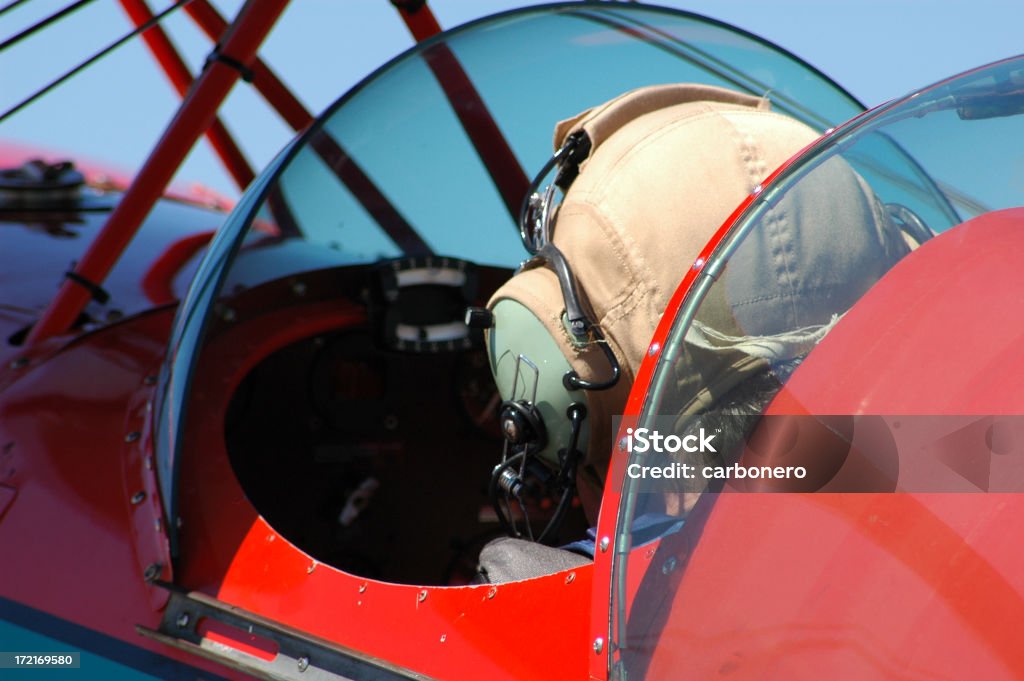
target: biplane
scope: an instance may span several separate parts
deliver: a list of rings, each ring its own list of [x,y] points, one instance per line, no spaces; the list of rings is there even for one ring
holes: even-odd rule
[[[865,113],[857,100],[809,64],[757,36],[694,14],[633,3],[567,3],[514,10],[442,32],[424,2],[394,3],[420,43],[378,69],[314,118],[257,55],[287,0],[250,0],[229,23],[205,0],[177,2],[216,43],[201,73],[193,78],[144,0],[121,1],[183,97],[180,109],[130,184],[62,160],[5,152],[0,193],[0,644],[11,666],[62,667],[61,678],[294,679],[1024,678],[1024,556],[1013,530],[1024,516],[1020,363],[1024,166],[1024,58],[1009,59],[950,78]],[[550,167],[552,125],[634,88],[690,82],[753,95],[821,135],[780,167],[766,171],[693,256],[682,256],[616,427],[598,515],[589,518],[571,491],[553,499],[543,488],[517,505],[493,498],[510,435],[481,327],[469,318],[531,255],[522,222],[538,170]],[[240,78],[250,82],[298,133],[265,169],[253,174],[216,116],[219,105]],[[687,459],[650,460],[630,446],[640,429],[722,433],[736,419],[746,430],[730,461],[685,490],[658,473]],[[203,134],[245,191],[230,213],[165,191],[176,169]],[[543,556],[567,555],[572,543],[588,545],[568,563],[543,558],[515,578],[489,579],[476,570],[481,550],[496,538],[554,520]],[[749,379],[757,363],[757,409],[719,409]],[[855,259],[863,233],[899,235],[878,258]],[[781,215],[797,216],[800,238],[777,247]],[[798,478],[767,479],[756,471],[804,470]],[[794,305],[794,285],[816,292]]]

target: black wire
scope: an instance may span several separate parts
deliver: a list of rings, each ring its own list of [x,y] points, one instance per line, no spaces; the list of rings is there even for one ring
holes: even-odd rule
[[[0,52],[4,52],[3,51],[35,33],[45,28],[51,24],[80,9],[95,0],[78,0],[70,5],[43,19],[10,38],[0,44]]]
[[[29,0],[13,0],[0,8],[0,16],[28,1]]]
[[[56,87],[124,44],[129,40],[147,30],[161,21],[168,15],[177,9],[192,2],[192,0],[179,0],[130,32],[96,53],[86,60],[62,75],[0,115],[0,123],[46,94]]]

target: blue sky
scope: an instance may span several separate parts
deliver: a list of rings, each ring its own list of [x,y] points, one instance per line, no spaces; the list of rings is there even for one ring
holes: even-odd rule
[[[1024,3],[1008,0],[973,0],[969,3],[933,0],[868,0],[833,2],[802,0],[695,0],[687,2],[673,0],[659,4],[684,9],[731,23],[777,43],[818,67],[870,106],[904,94],[954,73],[1023,51],[1019,30],[1024,21]],[[112,163],[128,171],[141,164],[178,103],[170,86],[141,44],[135,41],[42,100],[0,124],[0,138]],[[389,0],[293,0],[261,52],[312,111],[319,111],[375,68],[413,43]],[[0,109],[4,110],[131,27],[116,0],[97,0],[61,24],[0,54]],[[230,96],[223,115],[257,169],[263,166],[292,134],[248,87],[241,83]],[[179,183],[198,182],[230,196],[238,194],[203,141],[178,174]],[[431,6],[443,26],[450,27],[487,14],[529,3],[500,0],[432,0]],[[72,0],[32,0],[0,18],[1,41]],[[166,26],[194,69],[201,63],[211,46],[183,15],[173,17]],[[213,0],[225,15],[232,16],[241,4],[240,0]],[[167,0],[149,0],[156,11],[170,4]]]

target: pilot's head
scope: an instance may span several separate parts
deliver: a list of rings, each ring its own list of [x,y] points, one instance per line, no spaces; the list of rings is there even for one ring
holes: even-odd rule
[[[770,111],[767,100],[715,87],[684,84],[648,87],[633,91],[557,125],[554,146],[561,151],[557,183],[565,193],[556,211],[541,197],[524,214],[524,243],[537,255],[493,295],[489,303],[494,321],[486,337],[492,370],[504,401],[502,421],[510,446],[506,453],[523,457],[504,467],[505,485],[515,484],[513,473],[531,458],[554,473],[575,482],[590,520],[594,521],[612,448],[612,416],[623,413],[625,401],[660,318],[678,284],[715,231],[770,172],[819,136],[797,120]],[[883,246],[864,242],[862,252],[850,256],[841,271],[815,272],[837,282],[854,272]],[[763,245],[763,258],[785,257],[777,249],[799,249],[808,227],[780,232],[779,243]],[[855,220],[874,221],[877,213],[870,190],[855,181],[847,190],[857,195]],[[752,273],[732,288],[736,296],[753,298],[762,282]],[[811,246],[797,264],[811,267],[824,245]],[[725,330],[737,333],[757,333],[732,317]],[[807,318],[816,315],[812,293],[807,296]],[[724,358],[721,371],[733,360]]]

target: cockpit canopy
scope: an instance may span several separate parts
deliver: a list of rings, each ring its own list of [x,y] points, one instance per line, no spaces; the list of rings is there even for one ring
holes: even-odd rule
[[[717,22],[682,12],[637,6],[584,3],[529,8],[478,21],[422,43],[381,68],[332,105],[307,132],[286,148],[250,187],[214,241],[178,314],[160,384],[156,434],[158,469],[173,550],[178,516],[176,482],[181,458],[205,454],[182,449],[194,412],[192,389],[213,341],[262,311],[287,305],[289,301],[336,300],[364,306],[373,293],[351,272],[380,262],[414,258],[445,258],[479,266],[483,299],[526,256],[514,223],[528,180],[551,155],[551,131],[557,121],[641,85],[680,82],[712,84],[770,98],[773,107],[821,131],[858,113],[863,107],[839,87],[797,58],[756,37]],[[445,350],[430,341],[430,351]]]

